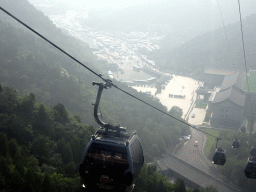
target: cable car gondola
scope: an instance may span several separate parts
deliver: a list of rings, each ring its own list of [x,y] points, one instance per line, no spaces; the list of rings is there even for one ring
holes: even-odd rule
[[[240,140],[236,139],[234,139],[232,144],[232,148],[239,148],[240,144]]]
[[[222,148],[217,148],[215,151],[215,153],[213,159],[214,164],[220,165],[224,165],[226,161],[226,150]]]
[[[255,157],[250,157],[252,158],[248,158],[246,165],[244,172],[245,170],[245,173],[246,177],[249,178],[256,179],[256,161]]]
[[[246,131],[246,127],[244,126],[242,126],[240,130],[241,132],[245,133]]]
[[[226,150],[223,148],[219,148],[218,149],[217,144],[220,139],[221,138],[218,138],[216,144],[216,148],[215,153],[213,157],[213,163],[219,165],[223,165],[225,164],[227,155],[226,154]]]
[[[105,123],[101,121],[98,116],[98,108],[100,100],[101,95],[103,88],[108,88],[107,84],[97,83],[93,83],[93,85],[97,85],[99,86],[97,98],[94,108],[94,116],[97,123],[101,126],[92,137],[90,141],[84,151],[79,169],[80,176],[83,179],[84,185],[87,191],[132,191],[134,187],[134,182],[140,172],[144,162],[143,150],[139,139],[135,131],[130,135],[127,134],[125,128],[118,126],[114,126]]]
[[[253,155],[255,158],[256,154],[256,146],[252,146],[251,149],[250,153],[252,157]]]

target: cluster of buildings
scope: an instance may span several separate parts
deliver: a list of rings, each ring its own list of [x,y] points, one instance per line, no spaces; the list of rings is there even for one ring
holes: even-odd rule
[[[155,62],[152,60],[148,59],[147,55],[149,55],[151,51],[156,50],[160,48],[159,43],[163,37],[158,35],[157,33],[153,34],[142,32],[134,32],[126,33],[122,32],[96,31],[95,29],[82,25],[80,21],[82,16],[78,12],[74,11],[70,11],[63,15],[51,15],[50,17],[54,24],[67,32],[71,35],[83,41],[88,44],[93,53],[96,55],[101,66],[108,74],[113,79],[113,75],[108,73],[120,71],[122,75],[125,71],[118,66],[125,64],[132,65],[134,71],[142,71],[151,75],[152,75],[152,78],[145,80],[146,79],[141,80],[139,79],[132,82],[128,82],[128,84],[146,84],[157,83],[162,84],[166,82],[169,77],[154,70]]]
[[[204,95],[205,102],[208,102],[208,106],[210,118],[210,125],[214,127],[222,127],[238,129],[246,122],[246,116],[245,111],[247,110],[246,99],[248,96],[248,92],[244,88],[246,81],[246,73],[244,69],[236,69],[232,67],[218,66],[213,66],[205,68],[204,79],[204,86],[208,88],[203,89],[201,88],[197,90],[197,95]]]

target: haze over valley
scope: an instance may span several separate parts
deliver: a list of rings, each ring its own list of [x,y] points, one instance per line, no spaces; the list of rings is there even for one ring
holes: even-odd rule
[[[105,78],[114,85],[103,90],[100,105],[99,116],[104,122],[125,127],[129,135],[136,129],[142,145],[145,162],[134,188],[135,192],[156,191],[177,192],[256,191],[255,179],[247,179],[244,172],[249,160],[251,147],[256,145],[256,126],[255,122],[256,110],[256,55],[256,12],[254,0],[242,0],[238,1],[226,0],[151,0],[110,1],[97,0],[93,1],[75,0],[28,0],[12,1],[0,0],[0,6],[9,12],[57,46],[53,46],[5,13],[1,8],[0,13],[0,168],[0,189],[16,191],[81,191],[81,179],[78,172],[82,154],[86,146],[99,126],[94,119],[94,106],[99,86],[92,86],[92,82],[102,83]],[[217,145],[228,153],[225,165],[221,166],[212,163]],[[238,150],[231,145],[234,138],[239,139],[240,145]],[[238,2],[240,2],[242,21],[240,22]]]

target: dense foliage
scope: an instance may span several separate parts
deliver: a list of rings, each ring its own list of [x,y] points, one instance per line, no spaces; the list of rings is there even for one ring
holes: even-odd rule
[[[91,83],[94,79],[91,73],[85,70],[70,59],[30,32],[1,12],[0,17],[0,81],[4,86],[0,86],[0,145],[1,149],[0,170],[0,188],[7,191],[78,191],[80,182],[77,171],[81,153],[95,130],[93,126],[86,125],[83,122],[93,125],[93,108],[91,104],[96,96],[97,89],[91,87]],[[146,161],[152,161],[154,156],[158,156],[176,145],[180,136],[188,134],[189,130],[186,126],[166,117],[154,110],[114,89],[103,91],[103,97],[101,101],[101,110],[103,114],[104,121],[115,124],[120,123],[127,128],[129,132],[136,130],[142,142]],[[51,23],[48,18],[38,11],[25,0],[15,1],[8,1],[0,0],[2,6],[13,13],[34,28],[49,38],[93,69],[103,73],[87,45],[71,37],[66,36]],[[159,101],[154,99],[114,81],[116,85],[160,109],[166,111]],[[170,186],[162,177],[155,173],[153,177],[149,177],[148,172],[143,175],[148,183],[154,183],[152,179],[159,181],[158,187],[163,187],[168,190]],[[176,110],[169,112],[177,115]],[[142,172],[148,169],[144,168]]]
[[[72,115],[66,111],[65,106],[59,103],[51,109],[42,104],[36,104],[34,93],[24,96],[18,95],[16,91],[8,87],[2,87],[1,86],[0,97],[0,167],[1,165],[0,173],[1,177],[0,189],[7,191],[75,191],[79,190],[80,179],[77,172],[80,161],[81,154],[94,131],[94,128],[81,123],[81,118],[77,115]]]
[[[0,64],[1,68],[0,75],[0,82],[13,88],[23,95],[33,92],[37,101],[44,104],[49,107],[53,107],[57,103],[62,103],[67,109],[73,113],[80,114],[82,121],[88,124],[95,125],[93,118],[93,108],[92,104],[96,97],[97,87],[91,86],[91,82],[96,79],[89,72],[81,67],[63,54],[58,52],[50,45],[41,39],[22,29],[14,27],[8,20],[3,20],[1,15],[0,26]],[[104,121],[114,124],[120,124],[128,129],[129,133],[136,129],[141,139],[147,161],[152,160],[152,157],[161,155],[166,149],[176,145],[180,136],[188,134],[189,130],[186,126],[169,118],[124,94],[117,90],[112,88],[103,92],[101,103],[100,105]],[[153,99],[145,94],[136,92],[136,91],[123,85],[118,82],[114,81],[115,84],[121,88],[142,99],[160,109],[166,111],[166,108],[162,106],[158,100]],[[2,4],[7,7],[12,5],[12,10],[19,9],[18,14],[34,12],[34,18],[29,18],[25,17],[31,25],[35,24],[36,16],[33,6],[27,6],[25,10],[20,9],[26,1],[24,0],[17,3],[10,2]],[[77,41],[70,37],[66,36],[56,29],[59,33],[58,38],[67,50],[74,49],[70,53],[81,52],[81,46],[76,47]],[[97,66],[97,62],[86,47],[83,54],[78,57],[78,59],[84,56],[83,60],[88,66],[93,68]],[[45,23],[48,18],[39,14],[39,18]],[[65,42],[69,42],[69,47],[65,46]],[[31,11],[24,12],[30,7]],[[101,71],[97,68],[96,71]],[[53,32],[53,38],[55,37]]]
[[[38,191],[36,192],[45,191],[80,191],[81,182],[78,172],[78,168],[83,150],[95,130],[92,126],[82,124],[80,116],[69,113],[63,104],[58,103],[51,109],[42,104],[36,103],[34,94],[31,94],[23,96],[19,95],[16,91],[8,87],[2,87],[0,83],[0,191]],[[172,184],[164,177],[158,174],[154,165],[148,166],[145,164],[139,177],[136,182],[135,192],[151,191],[172,192],[170,191],[178,192],[181,187],[186,190],[183,180],[177,180],[176,184]]]

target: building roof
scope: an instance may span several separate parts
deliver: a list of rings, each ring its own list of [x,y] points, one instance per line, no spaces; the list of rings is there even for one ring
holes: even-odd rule
[[[222,102],[226,100],[229,100],[234,103],[240,106],[244,106],[246,96],[245,93],[243,93],[236,88],[237,87],[233,87],[235,86],[229,88],[216,93],[215,97],[212,103],[215,104],[213,103],[218,103]]]
[[[237,71],[239,72],[234,72],[228,75],[226,75],[222,83],[221,87],[221,91],[227,89],[232,88],[230,87],[236,86],[238,89],[243,90],[245,82],[246,77],[245,73],[241,72]]]
[[[234,68],[231,66],[215,65],[214,66],[210,66],[206,67],[205,68],[204,72],[207,74],[218,75],[228,75],[234,73],[235,69],[234,71]]]

